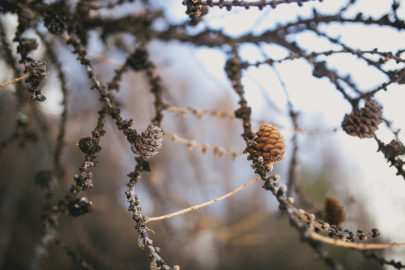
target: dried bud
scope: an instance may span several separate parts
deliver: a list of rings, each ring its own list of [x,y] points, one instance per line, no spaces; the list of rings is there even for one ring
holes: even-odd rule
[[[187,8],[186,13],[191,19],[191,24],[194,25],[199,24],[197,23],[201,21],[202,16],[206,15],[208,12],[208,7],[197,3],[197,1],[193,0],[184,0],[183,3],[184,6],[185,4]]]
[[[48,189],[51,187],[52,181],[52,173],[50,170],[46,170],[44,171],[40,171],[36,174],[35,179],[35,184],[39,186],[40,188],[44,189]]]
[[[84,170],[79,173],[80,174],[75,174],[74,179],[77,183],[79,185],[84,189],[91,189],[94,185],[92,178],[92,173]]]
[[[367,236],[363,234],[361,235],[359,235],[359,240],[365,241],[368,240]]]
[[[148,56],[148,51],[144,48],[137,48],[134,53],[128,58],[127,63],[133,70],[138,71],[144,70],[148,68],[149,67]]]
[[[63,10],[64,6],[60,6],[56,5],[52,5],[48,7],[48,9],[45,14],[44,20],[44,24],[50,33],[56,34],[60,34],[64,32],[67,28],[67,17]]]
[[[158,265],[158,264],[156,260],[152,260],[150,264],[150,265],[149,269],[152,270],[158,270],[162,268]]]
[[[382,106],[377,102],[373,100],[367,100],[364,108],[359,109],[355,108],[350,114],[346,114],[342,123],[342,127],[348,135],[357,136],[361,138],[370,138],[374,136],[374,132],[378,129],[378,125],[382,122]]]
[[[240,74],[241,65],[240,61],[237,57],[233,57],[228,60],[225,65],[225,71],[228,77],[228,78],[233,79],[239,74]]]
[[[80,149],[83,153],[86,153],[97,152],[101,150],[101,148],[98,144],[96,139],[90,137],[87,137],[80,139],[78,145]]]
[[[391,142],[382,149],[381,149],[387,159],[392,159],[397,157],[397,156],[405,154],[405,148],[403,144],[400,141],[396,140],[392,140]]]
[[[31,96],[31,100],[34,101],[43,102],[47,99],[46,98],[42,93],[40,89],[36,89],[38,90],[34,90],[34,92]]]
[[[286,192],[287,188],[288,187],[284,184],[283,184],[281,185],[280,186],[278,192],[279,193],[282,195]]]
[[[327,76],[328,72],[326,68],[326,64],[325,61],[321,61],[323,62],[318,62],[314,63],[313,76],[320,78],[324,76]]]
[[[261,126],[254,139],[255,143],[253,146],[253,152],[258,156],[262,156],[266,162],[273,163],[282,160],[285,150],[284,138],[279,132],[276,126],[271,125],[267,124],[262,126]]]
[[[326,221],[331,224],[334,225],[340,225],[346,220],[346,216],[345,211],[343,206],[336,198],[332,197],[327,197],[324,204],[325,205]]]
[[[398,140],[392,140],[389,144],[390,148],[392,148],[393,152],[397,153],[395,154],[397,155],[401,155],[405,154],[405,148],[403,144]]]
[[[375,238],[379,236],[380,234],[380,230],[377,228],[373,228],[372,231],[372,237]]]
[[[18,28],[20,28],[22,32],[23,31],[33,26],[35,22],[35,17],[34,12],[27,8],[22,8],[24,9],[18,9],[18,18],[19,24]]]
[[[72,216],[78,216],[83,215],[92,211],[93,207],[93,203],[86,198],[87,197],[82,197],[81,199],[77,199],[73,200],[68,204],[69,214]]]
[[[149,125],[145,131],[136,139],[136,144],[131,147],[131,148],[133,152],[141,155],[145,158],[149,158],[158,153],[160,148],[161,148],[163,140],[163,132],[160,128],[160,127],[153,125]]]
[[[26,59],[28,53],[34,50],[38,47],[38,43],[37,43],[36,39],[26,38],[21,38],[17,47],[17,52],[21,54],[22,58],[22,59]]]

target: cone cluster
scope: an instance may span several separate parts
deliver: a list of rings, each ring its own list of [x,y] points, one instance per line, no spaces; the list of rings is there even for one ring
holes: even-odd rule
[[[374,136],[374,132],[378,129],[378,125],[382,122],[382,106],[377,102],[373,100],[367,100],[364,108],[358,109],[354,109],[350,114],[346,114],[342,123],[342,127],[345,132],[352,136],[357,136],[361,138],[370,138]]]
[[[160,127],[153,125],[149,125],[145,131],[137,138],[135,146],[132,146],[132,150],[136,153],[141,155],[145,158],[149,158],[158,153],[160,148],[161,148],[163,140],[163,132],[160,128]]]
[[[279,132],[277,127],[269,124],[265,124],[260,127],[254,139],[255,143],[253,146],[253,150],[257,156],[261,156],[266,162],[273,163],[281,160],[285,152],[285,145],[283,136]]]

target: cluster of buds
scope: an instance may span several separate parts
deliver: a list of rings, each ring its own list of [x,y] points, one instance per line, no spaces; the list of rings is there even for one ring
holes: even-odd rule
[[[25,63],[25,72],[30,74],[30,75],[25,81],[29,86],[28,90],[33,93],[31,97],[32,100],[42,102],[46,100],[46,98],[42,93],[41,89],[39,87],[41,83],[47,76],[47,69],[46,62],[42,61],[35,60],[29,59],[30,60]]]
[[[84,168],[80,168],[80,173],[74,175],[74,179],[79,186],[85,190],[93,188],[94,185],[92,176],[92,172],[90,172],[86,169]],[[93,166],[94,168],[94,163]]]

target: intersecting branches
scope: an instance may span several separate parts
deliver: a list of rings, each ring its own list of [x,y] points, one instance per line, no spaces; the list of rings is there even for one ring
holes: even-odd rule
[[[130,205],[128,209],[133,215],[132,217],[136,224],[135,227],[139,234],[138,243],[140,247],[147,249],[148,253],[151,257],[151,268],[161,267],[164,269],[175,269],[167,264],[159,254],[160,248],[153,246],[153,241],[149,238],[147,229],[145,225],[145,220],[142,214],[138,197],[135,193],[135,185],[140,177],[142,172],[150,170],[149,165],[144,156],[136,157],[137,164],[135,170],[128,175],[130,179],[126,193],[127,199]],[[101,82],[97,78],[91,67],[89,60],[86,59],[86,49],[80,43],[78,39],[70,37],[64,32],[64,39],[75,48],[75,52],[79,55],[79,59],[86,68],[88,73],[100,95],[100,97],[110,115],[115,121],[117,126],[124,134],[133,147],[139,151],[142,143],[147,144],[149,139],[153,143],[153,138],[148,138],[149,133],[148,129],[144,132],[148,132],[145,141],[143,135],[138,135],[135,130],[131,128],[132,120],[123,120],[120,115],[120,111],[114,103],[114,97],[111,92],[108,92]],[[129,65],[136,70],[146,70],[152,88],[151,92],[155,95],[155,103],[156,115],[152,123],[158,127],[162,118],[161,91],[159,81],[159,77],[153,74],[154,68],[148,58],[146,50],[143,50],[141,58],[135,58],[135,63],[129,62]],[[134,54],[141,52],[137,49]],[[149,151],[148,147],[145,151]]]
[[[178,266],[170,266],[163,257],[160,249],[149,236],[150,231],[146,225],[150,221],[163,219],[207,206],[233,195],[246,185],[217,199],[157,218],[147,218],[142,211],[136,184],[148,172],[155,169],[148,159],[159,153],[164,137],[187,145],[188,149],[199,148],[204,152],[211,151],[217,156],[230,155],[234,158],[243,154],[230,148],[216,147],[190,140],[162,130],[161,125],[165,111],[180,115],[192,114],[199,118],[208,115],[226,120],[237,118],[241,120],[245,145],[244,153],[258,176],[248,184],[263,180],[263,188],[270,191],[294,228],[298,230],[303,240],[333,269],[342,269],[342,265],[327,254],[321,244],[325,244],[356,249],[383,249],[401,245],[357,242],[377,238],[380,232],[376,228],[368,232],[361,231],[353,232],[341,227],[341,222],[328,223],[308,211],[295,207],[292,191],[299,195],[295,184],[299,133],[316,133],[322,130],[306,130],[301,127],[298,115],[280,75],[276,72],[287,97],[287,109],[292,128],[291,152],[286,185],[280,184],[278,176],[271,173],[274,160],[268,161],[271,152],[266,145],[257,146],[259,133],[252,132],[251,108],[248,104],[243,79],[245,70],[252,66],[271,65],[302,59],[312,67],[314,78],[327,78],[335,88],[352,106],[352,112],[345,116],[342,126],[347,133],[362,138],[374,137],[381,151],[391,165],[405,178],[403,155],[405,151],[403,144],[398,139],[398,131],[392,130],[396,139],[386,144],[373,134],[383,120],[390,125],[382,116],[382,107],[373,97],[382,90],[388,91],[391,85],[405,83],[405,73],[403,68],[388,69],[384,65],[390,61],[403,66],[405,62],[403,49],[393,52],[376,49],[370,50],[355,49],[319,30],[319,26],[335,23],[382,26],[401,31],[405,26],[398,13],[399,2],[393,1],[390,13],[377,18],[363,16],[360,12],[350,17],[344,14],[357,1],[350,1],[333,14],[323,15],[314,9],[313,14],[304,19],[298,18],[283,25],[276,25],[260,34],[244,33],[235,37],[221,30],[215,30],[206,25],[192,31],[189,27],[200,23],[211,8],[219,7],[230,11],[233,7],[255,8],[262,9],[267,6],[274,8],[281,4],[302,4],[316,1],[306,0],[239,1],[214,1],[184,0],[185,11],[192,19],[176,25],[167,20],[163,11],[152,9],[146,0],[135,7],[143,10],[136,15],[107,16],[103,13],[126,3],[131,7],[131,1],[120,0],[115,2],[94,4],[86,0],[82,0],[71,6],[67,1],[58,1],[50,5],[41,0],[28,2],[7,0],[0,3],[0,13],[12,13],[17,15],[19,21],[14,40],[17,45],[17,56],[11,50],[1,26],[0,33],[3,57],[18,79],[0,85],[1,87],[15,83],[18,112],[30,101],[26,99],[27,89],[33,101],[44,101],[45,97],[41,90],[42,85],[49,83],[46,79],[47,72],[55,72],[60,83],[63,110],[58,128],[55,148],[52,154],[52,170],[39,172],[35,179],[36,183],[45,190],[46,203],[43,209],[44,232],[31,258],[31,268],[39,268],[49,243],[58,245],[85,268],[91,268],[77,253],[60,242],[57,238],[62,212],[77,217],[90,212],[94,204],[86,197],[78,195],[94,186],[92,171],[97,163],[97,158],[101,151],[100,140],[106,132],[104,127],[107,116],[112,118],[116,128],[123,133],[135,157],[135,169],[128,174],[129,180],[125,194],[138,236],[138,244],[150,257],[150,269],[178,269]],[[229,55],[225,65],[225,72],[239,100],[237,109],[233,112],[173,106],[174,102],[167,102],[164,93],[168,88],[156,65],[151,59],[149,43],[154,40],[165,42],[173,41],[192,44],[199,48],[203,47],[218,48]],[[53,193],[52,186],[53,177],[60,178],[64,169],[61,159],[68,118],[68,97],[67,78],[60,62],[47,35],[62,41],[62,46],[73,48],[73,53],[88,75],[92,89],[96,91],[102,108],[99,112],[97,124],[89,136],[80,139],[78,146],[85,156],[74,178],[75,182],[57,204],[52,204]],[[140,73],[146,77],[153,100],[154,115],[144,132],[138,132],[133,126],[133,119],[125,119],[116,98],[125,73],[130,70]],[[328,56],[351,54],[383,74],[389,79],[367,91],[359,89],[354,79],[328,67]],[[286,57],[274,59],[270,57],[252,63],[244,61],[239,55],[240,44],[260,45],[264,43],[278,45],[288,52]],[[89,53],[87,45],[91,31],[100,33],[100,39],[107,49],[111,44],[128,54],[123,64]],[[320,51],[307,50],[294,41],[294,35],[310,30],[318,37],[324,38],[341,49]],[[117,66],[109,83],[104,83],[96,73],[90,57]],[[38,46],[36,40],[25,36],[31,29],[35,29],[45,48],[43,53],[52,64],[53,69],[47,69],[47,64],[32,53]],[[11,137],[0,143],[0,150],[20,137],[28,135],[26,122],[17,120],[16,130]],[[272,151],[278,154],[284,153],[284,140],[269,136],[268,141],[278,147]],[[401,263],[385,260],[374,255],[367,255],[372,259],[399,269],[404,267]],[[132,38],[134,46],[124,46],[118,41],[121,34]],[[43,24],[46,28],[36,27]]]
[[[254,142],[251,128],[250,117],[251,111],[244,96],[244,89],[241,80],[242,74],[241,63],[236,46],[233,49],[233,56],[226,61],[225,70],[228,77],[231,82],[234,89],[239,98],[239,103],[240,107],[235,111],[235,115],[242,120],[242,124],[244,132],[241,135],[246,144],[245,152],[248,152],[248,160],[252,160],[252,166],[256,173],[260,175],[265,182],[263,187],[267,190],[271,191],[278,201],[281,209],[285,210],[293,227],[295,227],[300,232],[303,239],[307,242],[319,253],[319,242],[327,243],[340,246],[351,247],[356,247],[362,250],[366,246],[371,249],[392,247],[397,244],[380,245],[366,244],[365,246],[347,243],[353,241],[355,234],[347,230],[342,231],[336,226],[330,228],[329,224],[325,225],[320,221],[321,226],[317,226],[318,221],[315,219],[315,215],[306,213],[305,211],[296,209],[293,204],[293,200],[285,195],[286,189],[285,185],[280,185],[276,178],[269,173],[272,166],[264,162],[256,153],[253,149]],[[331,258],[323,252],[321,253],[326,255],[323,258],[329,266]],[[345,239],[345,241],[329,239],[337,235]],[[327,231],[329,237],[325,237],[318,234],[321,231]],[[366,239],[361,231],[358,239]],[[374,232],[372,234],[375,238],[378,234]],[[307,217],[307,221],[302,217]]]

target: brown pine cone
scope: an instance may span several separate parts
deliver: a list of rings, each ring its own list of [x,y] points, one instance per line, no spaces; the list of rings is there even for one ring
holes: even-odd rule
[[[255,143],[253,146],[253,150],[257,156],[262,156],[266,162],[273,163],[282,160],[283,156],[285,152],[285,145],[283,136],[279,132],[277,127],[269,124],[265,124],[260,127],[254,139]]]
[[[367,100],[364,108],[358,109],[354,109],[350,114],[346,114],[343,121],[341,125],[345,132],[352,136],[357,136],[361,138],[370,138],[374,136],[374,132],[378,129],[378,125],[382,122],[382,106],[377,102],[373,100]]]

